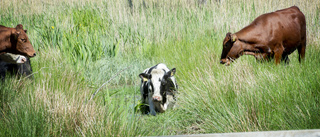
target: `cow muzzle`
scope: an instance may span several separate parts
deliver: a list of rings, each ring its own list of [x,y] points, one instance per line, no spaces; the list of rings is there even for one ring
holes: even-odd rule
[[[228,59],[221,59],[220,62],[220,64],[225,64],[226,66],[230,65],[230,60]]]
[[[36,55],[36,53],[31,53],[27,55],[30,57],[35,57]]]
[[[162,101],[162,97],[160,96],[153,96],[153,100],[156,101],[161,102]]]

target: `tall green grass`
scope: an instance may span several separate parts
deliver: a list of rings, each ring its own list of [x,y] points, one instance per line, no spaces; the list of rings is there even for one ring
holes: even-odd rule
[[[128,0],[93,1],[87,0],[73,1],[59,0],[48,2],[38,0],[0,1],[0,24],[13,27],[20,23],[24,25],[24,29],[28,29],[28,36],[38,53],[36,57],[32,58],[32,63],[34,79],[18,78],[10,78],[0,85],[0,136],[140,136],[186,134],[255,131],[297,129],[310,129],[319,128],[319,101],[320,73],[318,69],[320,65],[319,59],[320,51],[319,44],[320,26],[319,21],[320,3],[316,1],[245,1],[241,0],[221,1],[209,1],[202,3],[196,0],[157,1],[151,0],[143,0],[133,1],[131,8]],[[229,67],[218,64],[222,48],[222,40],[227,32],[235,32],[244,27],[261,14],[289,7],[294,5],[299,6],[300,10],[305,14],[307,22],[307,45],[306,60],[300,65],[296,51],[290,55],[290,64],[275,65],[273,61],[261,63],[256,61],[254,57],[246,56],[241,57]],[[179,94],[177,107],[155,117],[146,115],[142,115],[134,110],[140,98],[140,80],[138,76],[144,69],[161,62],[166,63],[169,68],[177,67],[176,77],[179,87]],[[95,92],[107,81],[116,75],[116,77],[99,90],[93,100],[90,100],[91,95]]]

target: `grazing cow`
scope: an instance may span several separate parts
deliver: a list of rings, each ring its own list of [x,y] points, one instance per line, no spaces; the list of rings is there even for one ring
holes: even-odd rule
[[[27,30],[24,30],[22,25],[20,24],[15,27],[17,28],[10,28],[0,25],[0,54],[9,53],[20,54],[28,57],[32,57],[36,56],[36,55],[35,51],[28,38],[27,33],[26,35]]]
[[[176,95],[178,87],[175,80],[174,75],[176,71],[175,67],[169,71],[168,67],[164,64],[161,63],[147,69],[142,73],[138,75],[141,79],[141,85],[140,89],[141,93],[141,99],[143,104],[146,104],[142,106],[142,110],[144,114],[150,113],[150,114],[155,116],[157,111],[161,113],[165,112],[168,108],[170,108],[174,107],[176,99]]]
[[[6,74],[21,76],[26,76],[32,74],[32,71],[30,59],[21,55],[18,55],[9,53],[5,53],[0,55],[0,78],[3,82],[5,80]]]
[[[301,12],[297,6],[294,6],[289,8],[280,10],[262,15],[258,17],[250,24],[236,33],[232,34],[228,32],[223,42],[223,48],[220,63],[228,65],[234,60],[238,58],[242,55],[252,55],[256,57],[256,59],[264,59],[275,58],[275,63],[279,64],[281,59],[287,63],[289,62],[288,55],[298,49],[299,57],[299,62],[305,57],[306,41],[306,23],[304,14]]]

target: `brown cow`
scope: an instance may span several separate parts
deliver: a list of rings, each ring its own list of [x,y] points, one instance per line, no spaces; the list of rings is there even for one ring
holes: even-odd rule
[[[19,24],[15,27],[17,28],[10,28],[0,25],[0,54],[3,54],[7,52],[10,53],[25,55],[25,56],[32,57],[36,56],[36,54],[34,49],[30,42],[26,33],[27,30],[23,30],[23,26],[20,24]]]
[[[226,36],[223,42],[223,51],[222,51],[220,63],[228,65],[234,60],[238,58],[243,54],[248,55],[252,55],[256,57],[256,59],[264,59],[275,58],[275,63],[278,64],[280,63],[280,59],[286,61],[284,62],[289,62],[288,55],[297,49],[299,54],[299,62],[305,57],[306,41],[306,23],[304,14],[301,12],[297,6],[294,6],[289,8],[261,15],[257,18],[250,24],[236,33],[232,34],[230,32],[226,34]]]

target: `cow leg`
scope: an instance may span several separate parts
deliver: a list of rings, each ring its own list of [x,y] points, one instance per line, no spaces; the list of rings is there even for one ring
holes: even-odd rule
[[[279,64],[282,58],[282,56],[284,49],[281,43],[280,45],[279,43],[278,47],[277,45],[274,51],[274,56],[276,65],[277,64]]]
[[[303,42],[302,43],[299,47],[298,45],[299,60],[300,64],[302,59],[303,60],[305,57],[306,41],[305,41]]]
[[[284,61],[286,63],[284,64],[289,64],[290,60],[287,53],[283,53],[282,56],[281,61]]]
[[[148,93],[148,101],[150,113],[151,115],[155,116],[156,114],[155,108],[153,100],[152,93],[150,93],[152,92]]]
[[[289,64],[290,60],[288,57],[288,55],[282,55],[282,59],[281,60],[285,62],[287,64]]]

